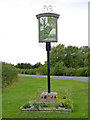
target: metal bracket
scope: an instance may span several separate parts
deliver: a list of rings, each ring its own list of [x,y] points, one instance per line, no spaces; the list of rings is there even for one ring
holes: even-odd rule
[[[46,42],[46,51],[51,51],[51,43],[50,42]]]

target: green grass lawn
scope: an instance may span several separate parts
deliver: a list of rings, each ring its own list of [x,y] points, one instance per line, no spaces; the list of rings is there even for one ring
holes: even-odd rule
[[[71,113],[61,113],[53,112],[47,113],[31,112],[27,112],[25,113],[21,112],[20,107],[25,103],[28,101],[32,100],[36,98],[39,98],[41,93],[44,91],[47,91],[47,80],[46,78],[42,78],[26,77],[21,77],[21,81],[18,82],[18,83],[11,86],[7,88],[3,91],[2,98],[2,117],[5,118],[88,118],[88,82],[77,81],[73,80],[65,80],[55,79],[51,79],[51,91],[53,92],[57,92],[59,98],[62,98],[63,95],[68,95],[66,96],[70,97],[73,102],[74,107],[74,111]]]

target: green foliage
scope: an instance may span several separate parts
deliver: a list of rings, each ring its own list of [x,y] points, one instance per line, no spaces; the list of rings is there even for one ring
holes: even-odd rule
[[[63,47],[65,46],[63,45],[61,45],[61,44],[57,46],[52,48],[50,56],[51,57],[50,59],[51,71],[51,75],[59,75],[74,76],[88,76],[88,46],[84,46],[79,48],[74,46]],[[78,72],[79,70],[79,74]]]
[[[35,103],[33,103],[34,108],[37,110],[39,110],[39,103],[38,105],[35,101]]]
[[[40,106],[43,107],[48,107],[48,105],[44,103],[40,103]]]
[[[82,67],[84,68],[78,68],[75,73],[75,76],[88,76],[88,68],[86,67]]]
[[[18,74],[17,69],[12,65],[11,64],[3,63],[2,64],[2,86],[5,87],[9,85],[13,82],[16,81],[18,77],[17,78]]]
[[[64,63],[59,61],[59,62],[56,63],[54,69],[54,73],[55,71],[54,75],[59,76],[63,76],[64,74],[65,68]]]
[[[47,75],[47,67],[48,66],[44,65],[40,67],[35,71],[39,74],[42,75]]]
[[[63,99],[66,99],[67,98],[65,94],[63,97]]]
[[[63,99],[59,100],[59,103],[60,107],[64,107],[70,109],[72,109],[73,105],[72,107],[72,103],[71,99],[66,99],[62,100]]]
[[[18,68],[23,69],[28,69],[32,68],[32,65],[29,63],[19,63],[15,66]]]
[[[35,69],[29,69],[31,70],[27,70],[27,73],[32,75],[36,74],[36,73]]]
[[[25,69],[32,69],[37,68],[43,65],[39,62],[34,65],[29,64],[31,63],[19,63],[15,66],[16,68]]]
[[[26,109],[30,108],[30,110],[42,110],[47,108],[48,110],[51,109],[57,110],[57,109],[65,107],[63,108],[68,109],[72,109],[73,107],[72,103],[70,99],[66,99],[64,100],[59,100],[59,102],[55,102],[53,103],[49,102],[45,103],[44,102],[42,103],[38,103],[34,101],[33,100],[30,104],[29,102],[25,104],[21,107],[20,106],[21,109],[25,108]]]
[[[53,104],[56,109],[58,109],[59,105],[57,102]]]
[[[23,108],[27,109],[25,108],[30,108],[30,106],[31,108],[30,103],[27,103],[23,105]]]
[[[39,62],[37,63],[36,64],[31,67],[33,68],[38,68],[42,66],[43,65]]]
[[[51,75],[62,76],[88,76],[88,67],[90,59],[89,55],[90,53],[90,51],[88,55],[88,46],[83,46],[79,48],[75,46],[68,46],[66,47],[62,44],[61,44],[57,45],[58,46],[52,48],[50,54],[50,73]],[[19,70],[19,73],[24,74],[32,74],[47,75],[47,63],[46,61],[44,65],[43,66],[40,62],[33,65],[29,64],[25,63],[26,64],[22,63],[18,63],[16,66],[17,68],[21,68]]]
[[[61,62],[62,61],[63,62],[64,57],[65,53],[65,49],[64,45],[61,45],[61,44],[57,46],[52,48],[51,50],[50,57],[50,66],[55,66],[56,63],[60,61]]]
[[[36,69],[18,69],[19,74],[29,74],[33,75],[36,74]]]
[[[76,69],[74,68],[66,68],[64,72],[64,75],[67,76],[75,76]]]
[[[79,48],[74,46],[69,46],[65,48],[65,55],[64,60],[65,66],[69,67],[67,68],[73,67],[71,68],[75,68],[79,65],[78,64],[80,57],[79,52]]]

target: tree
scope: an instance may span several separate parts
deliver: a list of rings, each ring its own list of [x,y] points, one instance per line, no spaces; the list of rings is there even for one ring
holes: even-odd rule
[[[70,67],[74,68],[78,67],[79,61],[80,59],[79,48],[75,46],[67,46],[69,47],[65,48],[65,55],[64,60],[65,66],[69,68]]]
[[[64,72],[66,68],[64,64],[64,62],[60,62],[60,61],[56,63],[54,69],[54,75],[59,76],[63,76],[64,74]]]
[[[39,62],[37,63],[31,67],[36,68],[41,67],[43,65]]]
[[[55,66],[56,62],[62,61],[60,62],[62,62],[64,58],[65,54],[65,49],[64,45],[59,44],[57,47],[53,47],[50,54],[50,64],[51,66]]]
[[[88,65],[88,46],[84,46],[80,47],[80,58],[81,58],[79,62],[79,66],[82,67],[87,67]]]
[[[29,63],[18,63],[15,67],[22,69],[31,69],[32,67],[33,66]]]

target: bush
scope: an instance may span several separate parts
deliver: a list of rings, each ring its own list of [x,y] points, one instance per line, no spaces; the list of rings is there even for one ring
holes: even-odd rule
[[[18,76],[18,71],[17,70],[13,65],[5,63],[2,63],[2,87],[5,87],[11,84],[12,82],[17,80]]]
[[[75,76],[88,76],[88,68],[86,67],[82,67],[84,68],[78,68],[76,71]]]
[[[59,100],[59,103],[60,107],[65,107],[67,109],[72,109],[73,105],[72,107],[72,103],[71,99],[65,99],[63,100]]]
[[[36,69],[18,69],[19,74],[28,74],[35,75],[36,73]]]
[[[25,70],[23,69],[21,69],[21,74],[25,74]]]
[[[31,108],[30,103],[27,103],[23,105],[23,108],[27,109],[25,108],[30,108],[30,106]]]
[[[40,106],[43,107],[48,107],[48,105],[44,103],[40,103]]]
[[[33,103],[33,105],[35,109],[39,110],[39,104],[37,103]]]
[[[74,68],[66,68],[64,72],[64,75],[67,76],[74,76],[76,71],[76,69]]]
[[[64,94],[63,99],[66,99],[66,95],[65,96]]]
[[[41,75],[47,75],[47,69],[46,65],[44,66],[39,67],[36,71],[36,73],[39,73]]]
[[[54,73],[53,74],[57,76],[63,76],[64,74],[64,72],[66,68],[64,65],[64,63],[59,61],[59,62],[56,63],[54,68],[52,69],[54,69]]]
[[[27,74],[34,75],[36,74],[36,69],[28,69],[27,72]]]

